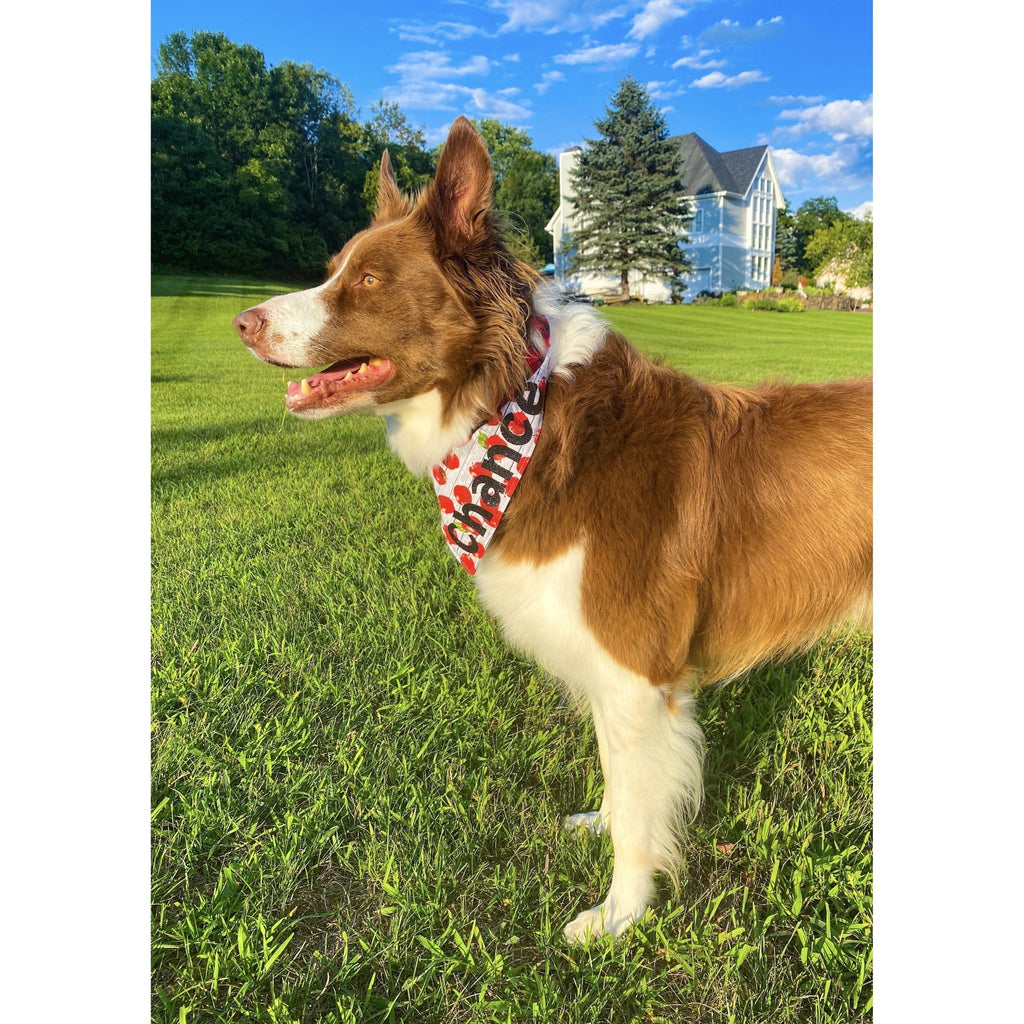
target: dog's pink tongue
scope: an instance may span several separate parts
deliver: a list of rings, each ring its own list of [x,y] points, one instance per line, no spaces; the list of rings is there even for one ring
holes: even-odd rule
[[[290,398],[302,395],[307,395],[313,390],[320,387],[329,382],[344,380],[348,374],[357,372],[364,361],[360,359],[345,361],[340,361],[315,374],[301,381],[288,381],[286,395]]]

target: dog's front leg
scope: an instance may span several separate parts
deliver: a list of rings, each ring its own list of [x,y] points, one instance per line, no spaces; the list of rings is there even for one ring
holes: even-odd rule
[[[596,736],[604,788],[600,808],[596,811],[585,811],[568,815],[563,822],[567,829],[582,827],[596,835],[604,834],[610,827],[610,808],[608,784],[607,741],[600,702],[589,702],[591,715]]]
[[[614,678],[595,680],[589,690],[604,756],[605,796],[614,853],[612,881],[604,902],[579,914],[565,929],[566,938],[577,943],[607,933],[618,937],[643,915],[653,895],[653,878],[656,871],[675,872],[679,859],[678,831],[682,815],[695,813],[700,800],[703,751],[702,733],[693,713],[693,697],[685,692],[670,701],[648,680],[621,669]]]

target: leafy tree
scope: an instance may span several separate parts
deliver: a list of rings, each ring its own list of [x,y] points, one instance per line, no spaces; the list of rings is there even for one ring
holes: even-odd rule
[[[830,227],[835,224],[852,220],[850,216],[838,208],[836,197],[816,197],[807,200],[801,204],[793,218],[793,233],[796,267],[800,272],[810,275],[814,270],[813,264],[806,254],[806,248],[812,237],[820,230]]]
[[[504,215],[511,230],[513,251],[526,262],[536,266],[549,262],[553,257],[553,242],[545,228],[558,203],[558,170],[555,158],[534,149],[531,137],[522,129],[504,124],[495,119],[483,119],[474,122],[488,146],[495,175],[494,208]]]
[[[572,272],[592,271],[619,275],[621,298],[629,299],[628,278],[632,270],[668,278],[676,296],[685,288],[682,277],[691,266],[681,247],[687,240],[685,229],[692,216],[679,172],[678,148],[669,139],[665,119],[657,112],[645,88],[630,76],[623,80],[606,110],[606,118],[594,122],[601,139],[588,140],[571,174],[576,212],[569,265]]]
[[[849,287],[870,286],[873,280],[873,222],[869,219],[862,221],[847,217],[817,231],[808,242],[805,253],[806,260],[812,266],[815,276],[826,274],[841,277]]]
[[[379,181],[379,161],[384,150],[388,149],[391,166],[401,191],[411,193],[417,191],[427,184],[434,172],[437,159],[427,150],[423,129],[412,126],[398,104],[391,101],[379,100],[371,108],[371,116],[364,129],[367,150],[371,159],[370,166],[365,175],[362,190],[362,196],[368,210],[372,211],[375,205]]]
[[[258,273],[271,270],[310,275],[321,271],[329,253],[366,222],[367,212],[360,192],[367,165],[362,126],[358,125],[351,90],[321,70],[288,62],[267,70],[262,52],[248,45],[237,45],[218,33],[198,32],[189,37],[176,32],[160,45],[152,91],[152,259],[155,265],[204,270]]]

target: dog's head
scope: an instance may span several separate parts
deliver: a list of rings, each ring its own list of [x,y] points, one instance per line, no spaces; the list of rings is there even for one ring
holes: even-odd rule
[[[376,210],[371,226],[353,237],[330,262],[325,282],[316,288],[275,297],[236,316],[233,327],[256,357],[281,367],[327,367],[299,382],[289,382],[285,406],[296,415],[317,418],[353,411],[386,410],[395,403],[437,390],[444,419],[477,410],[484,415],[525,378],[525,341],[535,274],[508,253],[497,229],[492,208],[493,177],[486,145],[468,120],[461,116],[452,126],[433,180],[415,200],[401,195],[386,152],[382,156]]]

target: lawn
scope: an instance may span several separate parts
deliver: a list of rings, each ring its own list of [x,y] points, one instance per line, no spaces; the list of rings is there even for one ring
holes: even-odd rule
[[[285,374],[251,359],[230,329],[231,316],[286,286],[224,279],[159,277],[153,281],[153,641],[153,1019],[162,1022],[564,1021],[837,1022],[871,1018],[871,646],[864,635],[823,643],[801,658],[701,696],[700,716],[709,744],[705,804],[689,838],[679,889],[663,884],[660,904],[625,939],[582,948],[565,945],[560,929],[577,911],[600,900],[611,878],[611,842],[562,830],[563,814],[598,806],[601,784],[591,726],[568,707],[551,679],[509,650],[441,541],[429,482],[411,478],[386,450],[380,421],[355,418],[310,423],[282,416]],[[716,308],[630,307],[606,313],[638,345],[699,376],[745,383],[776,375],[811,380],[871,372],[871,316],[834,313],[775,314]]]

